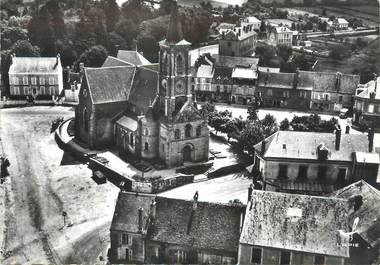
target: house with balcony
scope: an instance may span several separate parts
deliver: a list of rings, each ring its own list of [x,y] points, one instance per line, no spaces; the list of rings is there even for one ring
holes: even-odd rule
[[[368,136],[364,134],[342,134],[340,128],[337,128],[335,133],[302,132],[296,131],[279,131],[254,146],[255,152],[254,165],[252,171],[253,176],[256,182],[262,183],[262,189],[282,192],[315,195],[325,195],[345,186],[362,179],[369,183],[376,183],[379,167],[379,155],[374,152],[373,142],[374,135],[372,131]]]
[[[198,198],[199,194],[195,194],[192,200],[173,199],[149,194],[140,194],[125,192],[120,192],[117,201],[110,231],[111,241],[109,252],[109,259],[113,263],[181,264],[236,264],[239,244],[239,238],[244,216],[245,206],[238,204],[224,204],[205,202]]]
[[[350,209],[348,202],[344,199],[304,195],[265,191],[253,190],[251,197],[246,209],[244,224],[239,243],[238,264],[275,264],[290,265],[297,264],[320,265],[342,265],[349,256],[349,239],[341,233],[349,231],[347,215]]]
[[[380,130],[380,77],[376,77],[376,78],[363,85],[359,85],[356,91],[354,107],[353,122],[359,125],[373,128],[376,130]]]
[[[17,57],[12,55],[10,68],[8,72],[9,76],[10,96],[14,98],[20,98],[32,97],[35,99],[54,99],[61,95],[63,88],[63,73],[59,54],[55,57]]]

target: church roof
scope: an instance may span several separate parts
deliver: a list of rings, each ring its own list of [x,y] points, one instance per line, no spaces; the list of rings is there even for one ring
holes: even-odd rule
[[[168,30],[166,36],[166,41],[170,43],[177,43],[184,39],[183,36],[182,25],[180,19],[178,15],[178,7],[176,6],[172,8],[172,10],[169,25]]]
[[[127,101],[132,87],[132,81],[134,77],[135,73],[135,66],[119,66],[117,67],[89,68],[85,68],[85,74],[84,79],[90,92],[91,98],[94,104],[98,104],[116,102]]]
[[[148,61],[145,57],[138,52],[137,51],[129,50],[119,50],[117,55],[117,59],[121,60],[130,64],[137,65],[135,66],[147,65],[151,65],[152,63]]]
[[[131,63],[129,63],[118,58],[116,58],[112,56],[108,56],[104,62],[102,66],[102,67],[106,67],[123,66],[133,66],[133,64]]]
[[[116,121],[117,124],[133,132],[137,130],[138,126],[138,125],[137,121],[127,116],[123,115]]]

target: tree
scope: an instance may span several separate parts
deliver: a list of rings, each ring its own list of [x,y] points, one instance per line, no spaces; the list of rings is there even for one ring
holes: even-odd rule
[[[339,44],[332,47],[330,52],[329,55],[332,58],[336,60],[340,60],[346,57],[349,53],[348,47],[345,46],[347,45],[343,45]]]
[[[11,47],[11,51],[17,55],[15,56],[24,57],[36,57],[40,56],[40,51],[38,47],[36,46],[31,45],[31,44],[29,41],[25,40],[19,40]]]
[[[27,40],[28,38],[27,32],[26,30],[19,27],[2,27],[1,30],[1,46],[2,50],[6,50],[10,48],[16,41],[21,40]]]
[[[211,114],[216,112],[215,107],[216,106],[212,104],[208,102],[206,103],[205,104],[201,106],[200,112],[201,114],[204,118],[208,118]]]
[[[279,44],[281,45],[277,45],[277,52],[278,56],[282,58],[285,61],[283,62],[287,62],[292,54],[292,48],[290,46],[283,44]]]
[[[83,62],[86,67],[100,67],[108,56],[107,50],[102,46],[101,45],[97,45],[91,47],[83,53],[80,55],[79,59],[75,62],[77,69],[80,62]]]
[[[239,147],[241,151],[246,151],[251,155],[255,154],[254,153],[254,145],[265,139],[263,128],[260,122],[248,122],[245,127],[242,131],[238,138],[238,147]]]
[[[128,43],[127,44],[129,49],[134,49],[135,44],[134,41],[138,35],[139,31],[139,28],[137,24],[131,19],[122,18],[116,25],[115,30],[115,32],[125,39],[124,40]]]
[[[268,66],[270,60],[274,58],[276,54],[275,49],[274,47],[267,45],[263,46],[259,46],[256,48],[256,52],[257,56],[260,58],[259,64],[263,66]]]
[[[263,129],[263,134],[264,132],[265,137],[269,136],[275,132],[278,131],[278,126],[276,120],[273,115],[269,114],[265,114],[267,115],[260,121]]]
[[[262,20],[261,22],[260,29],[261,34],[262,33],[266,32],[266,24],[264,20]]]
[[[120,12],[119,7],[115,0],[101,0],[100,5],[104,12],[106,19],[107,31],[110,32],[114,30],[116,24],[119,19],[120,15]]]
[[[247,119],[250,121],[254,121],[258,120],[258,110],[260,106],[259,102],[257,100],[253,100],[249,105],[247,111],[248,114]]]
[[[149,61],[153,62],[157,62],[158,60],[158,56],[159,46],[157,41],[153,36],[149,35],[144,35],[146,36],[139,36],[137,40],[137,44],[138,50],[142,51],[144,55]]]
[[[160,6],[159,10],[161,14],[165,15],[166,14],[170,14],[171,11],[174,6],[175,8],[176,2],[175,0],[161,0],[160,2]]]
[[[289,130],[290,124],[288,119],[286,117],[280,124],[280,130]]]
[[[304,70],[306,71],[310,70],[310,67],[309,62],[305,54],[303,52],[302,54],[298,54],[294,56],[292,61],[295,65],[297,69],[298,67],[300,70]]]

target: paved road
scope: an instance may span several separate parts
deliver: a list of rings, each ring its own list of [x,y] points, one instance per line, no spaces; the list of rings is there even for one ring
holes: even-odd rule
[[[0,252],[0,264],[34,264],[38,263],[49,264],[60,264],[69,256],[71,262],[81,262],[87,258],[86,262],[95,262],[102,246],[99,241],[99,237],[106,238],[107,234],[102,226],[90,232],[83,230],[89,240],[88,244],[75,245],[75,240],[82,240],[83,236],[74,229],[81,224],[68,228],[62,228],[62,211],[67,209],[72,213],[86,215],[85,210],[72,209],[76,202],[79,206],[82,194],[75,197],[68,190],[76,191],[76,182],[72,182],[70,176],[78,177],[78,183],[83,186],[87,184],[86,191],[90,192],[96,187],[92,187],[92,182],[88,182],[88,169],[79,166],[63,169],[60,165],[63,153],[55,144],[53,136],[50,132],[51,121],[59,116],[71,117],[75,114],[71,108],[57,107],[26,107],[28,108],[0,109],[0,137],[4,152],[12,163],[9,168],[10,176],[5,185],[1,186],[5,198],[0,198],[0,207],[5,207],[4,223],[0,223],[0,249],[11,254],[5,258]],[[86,254],[80,257],[72,254],[74,247],[76,252]],[[65,176],[65,180],[58,179],[57,172]],[[82,193],[88,201],[89,194]],[[88,221],[87,217],[83,217],[82,223]],[[86,211],[95,211],[90,206]],[[95,236],[91,236],[91,232],[97,236],[95,241]],[[94,217],[92,223],[95,227],[95,221]],[[94,248],[88,251],[84,248]],[[91,227],[91,223],[86,226]]]

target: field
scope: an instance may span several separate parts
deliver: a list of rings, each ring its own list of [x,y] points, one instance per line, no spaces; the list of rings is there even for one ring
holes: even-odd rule
[[[321,15],[324,8],[326,11],[326,17],[334,16],[339,17],[353,18],[357,18],[362,20],[364,25],[370,27],[375,27],[379,26],[380,21],[379,14],[379,7],[365,5],[361,6],[333,6],[335,7],[330,6],[300,7],[296,7],[292,9],[300,10],[319,15]]]

